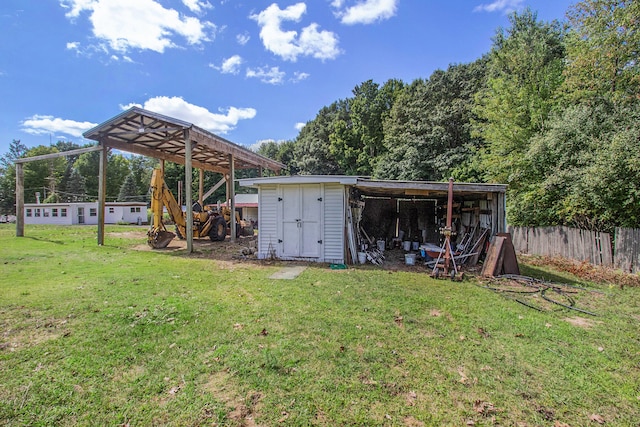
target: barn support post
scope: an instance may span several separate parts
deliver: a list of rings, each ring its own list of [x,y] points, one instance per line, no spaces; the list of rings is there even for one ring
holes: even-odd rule
[[[15,194],[16,198],[16,237],[24,237],[24,178],[23,163],[16,163],[16,190]]]
[[[231,212],[230,225],[231,228],[230,233],[230,239],[233,244],[236,240],[236,230],[235,205],[235,181],[234,183],[235,175],[235,171],[234,158],[233,154],[229,154],[230,174],[229,184],[230,192],[230,208]]]
[[[199,193],[198,200],[200,205],[203,209],[204,211],[204,169],[200,168],[199,171]]]
[[[99,165],[98,194],[98,221],[97,242],[99,246],[104,245],[105,227],[105,216],[106,194],[106,180],[107,158],[107,147],[103,145],[100,151]]]
[[[192,187],[192,179],[193,181],[192,172],[193,171],[192,164],[192,141],[190,136],[190,132],[187,128],[184,132],[185,150],[185,187],[186,209],[186,229],[187,253],[193,253],[193,213],[192,206],[193,202]]]

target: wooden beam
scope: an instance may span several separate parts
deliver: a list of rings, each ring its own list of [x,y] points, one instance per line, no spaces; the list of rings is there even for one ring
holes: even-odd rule
[[[191,207],[193,203],[192,198],[192,142],[190,136],[190,132],[188,129],[184,131],[185,151],[185,185],[186,207],[186,227],[187,253],[193,253],[193,211]]]
[[[98,231],[97,242],[99,246],[104,245],[105,227],[105,216],[106,194],[106,184],[107,162],[107,147],[101,145],[102,151],[100,151],[98,186]]]
[[[202,208],[204,208],[204,171],[203,169],[199,169],[199,188],[198,201]]]
[[[104,142],[106,146],[124,151],[142,155],[153,158],[157,158],[163,160],[167,160],[179,164],[185,165],[185,157],[176,154],[172,154],[161,151],[122,142],[107,138]],[[225,168],[206,163],[201,162],[192,159],[192,167],[195,167],[224,174],[229,171]]]
[[[24,237],[24,174],[23,167],[22,163],[16,163],[16,188],[15,192],[16,200],[16,237]]]
[[[207,147],[212,151],[233,155],[236,160],[243,161],[256,166],[261,166],[276,171],[280,171],[284,165],[278,162],[260,155],[230,142],[224,140],[220,138],[216,138],[211,135],[204,134],[196,130],[193,132],[193,139],[197,141],[200,144]]]
[[[210,189],[203,195],[203,201],[205,200],[219,188],[227,182],[227,175],[223,175],[223,177]]]
[[[45,160],[61,157],[76,155],[85,153],[90,152],[102,150],[100,145],[79,149],[60,152],[24,158],[16,159],[15,162],[17,164],[25,163],[34,161]]]
[[[236,228],[235,205],[235,180],[234,155],[229,153],[230,173],[230,180],[229,178],[230,186],[230,197],[231,195],[230,207],[231,213],[230,218],[231,232],[230,234],[232,243],[235,243],[236,239]]]

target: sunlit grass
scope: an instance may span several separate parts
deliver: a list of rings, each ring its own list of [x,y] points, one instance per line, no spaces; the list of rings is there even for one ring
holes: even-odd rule
[[[12,225],[0,227],[0,311],[2,330],[0,357],[0,419],[7,425],[260,425],[400,425],[553,425],[556,421],[573,425],[591,425],[596,414],[610,425],[634,425],[640,417],[640,290],[586,284],[607,294],[583,293],[578,304],[599,315],[594,317],[556,307],[546,313],[537,311],[476,285],[472,278],[461,283],[432,279],[425,273],[384,271],[372,267],[333,271],[325,265],[311,265],[295,280],[275,280],[268,277],[287,264],[234,263],[215,261],[215,254],[202,252],[190,257],[179,253],[133,250],[143,242],[126,234],[136,227],[107,226],[106,246],[97,247],[94,227],[27,227],[25,238],[15,238]]]

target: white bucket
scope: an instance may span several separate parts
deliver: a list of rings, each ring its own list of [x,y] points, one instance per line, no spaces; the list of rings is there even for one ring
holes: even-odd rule
[[[364,264],[366,261],[366,253],[364,252],[358,252],[358,259],[360,264]]]
[[[411,242],[409,241],[404,241],[403,244],[403,248],[406,252],[407,251],[411,250]]]
[[[411,253],[407,253],[409,254],[405,254],[405,264],[408,265],[415,265],[416,255],[417,254]]]
[[[413,242],[412,243],[412,250],[418,251],[417,250],[419,249],[420,243],[421,242],[415,241]]]
[[[377,242],[377,246],[380,251],[383,252],[384,252],[386,244],[387,243],[383,240],[378,240]]]

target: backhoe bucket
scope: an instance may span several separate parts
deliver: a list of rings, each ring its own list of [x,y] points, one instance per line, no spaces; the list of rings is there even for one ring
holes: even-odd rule
[[[177,236],[173,232],[165,231],[161,230],[157,231],[150,230],[148,233],[148,243],[152,248],[157,249],[161,249],[167,247],[170,242]]]

